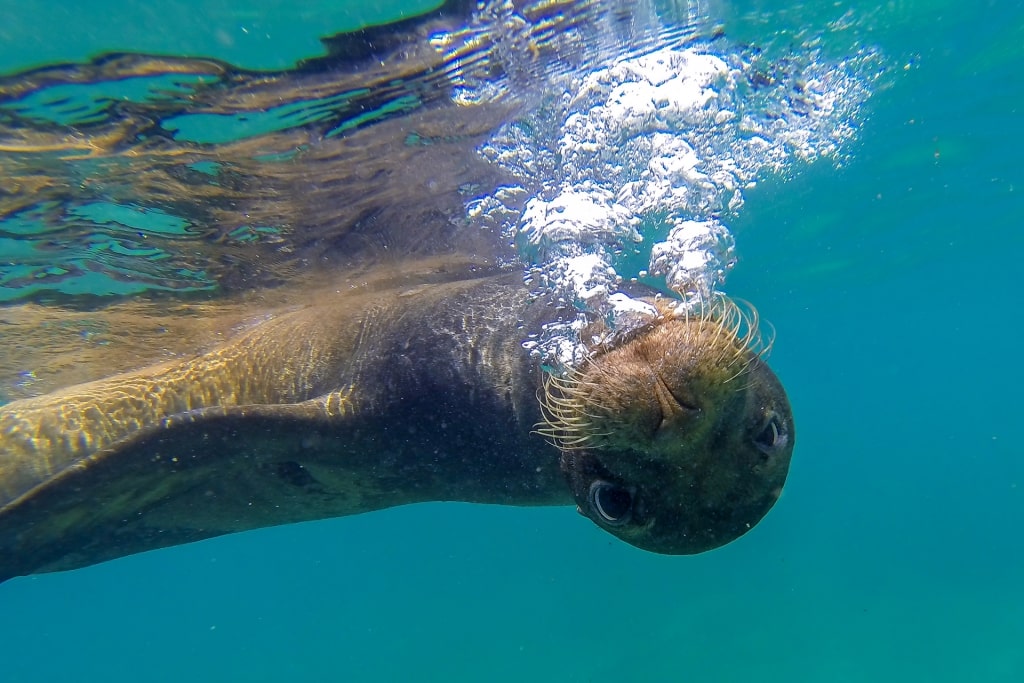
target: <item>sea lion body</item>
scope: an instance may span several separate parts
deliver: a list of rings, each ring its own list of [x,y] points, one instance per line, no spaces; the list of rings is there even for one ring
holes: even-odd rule
[[[0,88],[8,103],[37,102],[31,111],[8,106],[0,130],[8,152],[0,218],[11,218],[33,263],[13,268],[4,290],[40,309],[16,305],[20,326],[4,321],[9,350],[0,360],[4,380],[39,371],[43,384],[17,385],[17,400],[0,407],[0,578],[78,567],[137,552],[263,526],[364,512],[417,501],[452,500],[523,505],[573,504],[603,529],[638,547],[665,553],[697,553],[728,543],[757,523],[780,495],[793,447],[792,416],[781,385],[760,357],[751,321],[716,300],[638,306],[654,319],[626,333],[604,327],[602,306],[560,312],[552,301],[575,297],[543,285],[534,300],[518,273],[500,272],[494,264],[519,262],[534,274],[557,264],[532,257],[531,248],[618,252],[623,236],[555,231],[537,244],[521,230],[509,241],[506,230],[529,212],[531,187],[551,189],[558,156],[539,152],[550,134],[519,115],[546,100],[543,74],[579,75],[637,38],[645,52],[661,25],[631,22],[628,30],[598,2],[494,8],[458,1],[392,25],[334,37],[327,55],[279,72],[247,72],[213,60],[106,54],[87,64],[45,67],[3,79]],[[548,377],[521,346],[557,318],[562,322],[587,314],[594,329],[565,342],[586,352],[564,377]],[[304,295],[356,274],[378,285],[348,287],[284,311],[265,301]],[[186,361],[178,353],[239,322],[258,319],[230,339]],[[614,218],[621,227],[692,213],[686,203]],[[124,82],[148,83],[163,94],[113,102],[103,93]],[[98,98],[69,120],[60,89],[69,84]],[[113,343],[84,341],[96,329],[125,326]],[[149,356],[146,339],[159,345],[166,329],[180,340]],[[235,134],[192,135],[214,119]],[[711,288],[690,289],[666,280],[664,286],[711,297]],[[501,140],[511,136],[527,145],[512,155]],[[405,274],[392,286],[382,286],[388,269]],[[209,326],[201,335],[190,321],[198,313]],[[426,259],[442,266],[418,277]],[[30,399],[35,385],[53,391]],[[585,170],[590,152],[572,162]]]
[[[418,288],[338,296],[336,301],[273,317],[212,352],[183,363],[161,365],[0,407],[0,577],[79,566],[126,554],[255,527],[351,514],[427,499],[522,504],[563,504],[571,502],[551,446],[530,430],[541,417],[536,396],[540,372],[518,343],[520,325],[538,325],[537,314],[552,315],[549,308],[532,304],[513,276],[503,275]]]
[[[0,580],[23,574],[74,568],[133,553],[259,527],[366,512],[396,505],[436,500],[525,505],[572,504],[607,531],[639,547],[666,553],[700,553],[742,535],[762,518],[780,494],[793,448],[792,421],[784,391],[746,335],[733,305],[692,319],[667,305],[656,321],[626,337],[596,345],[583,365],[564,379],[548,379],[521,344],[561,313],[542,299],[534,300],[516,274],[458,277],[428,284],[336,293],[306,307],[270,316],[218,348],[186,361],[157,365],[0,407]]]

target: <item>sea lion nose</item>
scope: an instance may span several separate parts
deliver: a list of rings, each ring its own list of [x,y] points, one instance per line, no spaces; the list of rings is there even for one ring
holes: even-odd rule
[[[672,390],[663,378],[656,375],[654,385],[654,397],[661,416],[656,422],[656,426],[653,435],[660,440],[666,438],[675,438],[684,423],[692,420],[699,415],[700,410],[695,401],[688,397],[685,392],[680,389]]]

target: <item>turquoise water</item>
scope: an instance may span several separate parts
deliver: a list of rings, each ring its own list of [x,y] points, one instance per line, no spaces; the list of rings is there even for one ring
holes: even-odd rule
[[[818,32],[842,17],[852,28],[827,34],[837,54],[860,44],[877,45],[896,74],[872,98],[842,167],[824,160],[787,179],[762,181],[732,225],[740,260],[725,289],[754,303],[778,331],[770,361],[788,389],[800,433],[792,471],[781,502],[755,530],[724,548],[696,557],[656,557],[620,543],[567,509],[517,509],[450,504],[420,505],[357,517],[269,529],[136,556],[72,572],[15,579],[0,586],[0,649],[4,681],[556,680],[791,681],[1018,681],[1024,679],[1024,547],[1024,457],[1017,435],[1024,372],[1019,361],[1022,158],[1024,3],[922,2],[816,4],[733,3],[716,7],[728,35],[762,45]],[[169,13],[137,40],[125,27],[91,28],[69,41],[28,33],[1,48],[7,69],[79,57],[91,46],[163,50],[191,29]],[[299,57],[315,54],[313,38],[347,26],[324,7],[323,24],[295,22],[287,42]],[[33,22],[30,4],[5,7],[24,27]],[[225,52],[223,57],[245,64],[246,54]]]

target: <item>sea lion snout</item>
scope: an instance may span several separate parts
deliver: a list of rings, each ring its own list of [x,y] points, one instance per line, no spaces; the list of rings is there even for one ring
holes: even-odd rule
[[[669,319],[614,349],[600,351],[572,377],[550,383],[546,427],[562,448],[561,466],[581,512],[610,533],[638,547],[660,553],[693,554],[721,546],[741,536],[760,521],[776,501],[786,480],[794,442],[791,408],[781,384],[762,358],[755,320],[731,306],[699,318]]]

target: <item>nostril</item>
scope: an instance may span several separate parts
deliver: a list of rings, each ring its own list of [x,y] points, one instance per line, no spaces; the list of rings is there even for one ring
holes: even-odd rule
[[[654,389],[657,400],[664,414],[681,414],[699,412],[700,408],[695,400],[686,390],[685,386],[678,384],[674,387],[670,386],[661,376],[656,375]]]

